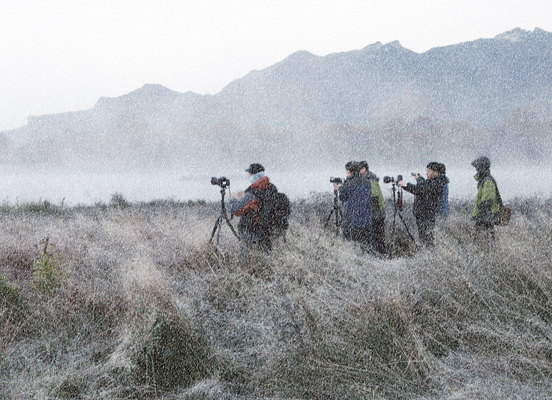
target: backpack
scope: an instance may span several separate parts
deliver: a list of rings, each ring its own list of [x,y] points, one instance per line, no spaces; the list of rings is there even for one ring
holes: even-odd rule
[[[272,185],[268,190],[251,189],[250,191],[254,196],[260,200],[261,204],[256,218],[258,226],[258,230],[261,235],[265,237],[275,237],[284,235],[289,226],[288,218],[291,212],[291,207],[289,199],[284,193],[278,192],[276,186]]]
[[[512,211],[511,208],[504,206],[504,205],[499,192],[498,187],[495,182],[496,193],[497,195],[497,199],[499,203],[499,218],[497,222],[496,221],[496,225],[504,226],[509,225],[510,220]]]

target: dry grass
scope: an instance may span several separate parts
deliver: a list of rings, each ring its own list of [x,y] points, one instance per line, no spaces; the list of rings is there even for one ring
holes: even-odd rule
[[[469,399],[548,398],[552,396],[552,272],[551,263],[552,221],[549,201],[516,200],[511,226],[497,228],[499,238],[493,246],[475,243],[466,203],[454,204],[450,218],[438,226],[436,249],[431,252],[415,248],[400,227],[395,238],[397,256],[388,260],[368,256],[322,227],[332,200],[314,199],[297,202],[286,242],[279,242],[270,256],[243,252],[226,226],[216,255],[208,241],[218,211],[217,204],[189,205],[162,202],[145,205],[103,206],[62,209],[54,207],[3,207],[0,229],[0,399],[112,399],[135,398],[183,399],[363,399],[368,398]],[[47,279],[49,291],[40,290],[36,278]],[[37,264],[57,273],[37,275]],[[45,260],[45,243],[51,258]]]

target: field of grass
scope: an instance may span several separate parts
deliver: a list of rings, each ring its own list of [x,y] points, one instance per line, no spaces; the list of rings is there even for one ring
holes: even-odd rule
[[[129,205],[121,195],[109,205],[67,208],[46,203],[11,206],[5,203],[0,209],[0,399],[398,399],[540,399],[552,398],[552,200],[524,199],[509,203],[514,210],[510,226],[497,228],[497,242],[491,246],[474,241],[469,202],[451,203],[451,216],[437,226],[436,249],[429,251],[415,247],[399,225],[394,238],[395,250],[390,260],[369,256],[322,227],[332,203],[330,198],[314,198],[295,202],[287,240],[277,242],[270,256],[241,251],[237,240],[224,225],[216,254],[208,241],[219,211],[218,204],[159,202]],[[393,213],[388,210],[388,235]],[[413,233],[412,219],[406,218]]]

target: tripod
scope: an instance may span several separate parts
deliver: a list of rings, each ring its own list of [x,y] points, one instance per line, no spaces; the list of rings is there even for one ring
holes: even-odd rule
[[[328,216],[324,224],[323,228],[325,229],[327,226],[333,214],[335,213],[335,217],[336,235],[339,236],[339,232],[342,221],[343,216],[342,215],[342,211],[338,203],[338,191],[334,189],[334,196],[333,207]]]
[[[396,218],[397,214],[398,214],[412,242],[415,242],[414,238],[409,229],[401,213],[402,209],[402,188],[398,195],[399,197],[400,206],[398,203],[396,197],[396,191],[397,191],[395,182],[393,182],[392,185],[393,198],[394,212],[393,217],[392,230],[390,236],[388,247],[387,257],[389,260],[391,253],[391,246],[393,242],[393,238],[395,234],[396,226]]]
[[[209,242],[210,243],[212,242],[216,232],[217,235],[215,247],[215,255],[217,252],[218,248],[221,229],[223,220],[225,220],[235,237],[239,240],[241,240],[231,223],[227,215],[225,201],[224,202],[225,197],[226,189],[227,188],[223,187],[220,191],[221,195],[221,213],[217,219],[214,226]]]

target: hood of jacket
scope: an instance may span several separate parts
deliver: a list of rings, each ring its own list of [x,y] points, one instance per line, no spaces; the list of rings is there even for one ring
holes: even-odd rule
[[[367,179],[377,181],[375,182],[379,182],[379,177],[376,176],[376,174],[370,171],[369,171],[367,175],[366,176]]]
[[[436,177],[432,179],[437,182],[441,182],[444,186],[447,182],[448,184],[448,179],[445,175],[441,175],[441,174]]]
[[[483,156],[476,159],[471,163],[474,168],[478,171],[478,173],[488,174],[490,170],[491,164],[490,160],[486,157]]]

